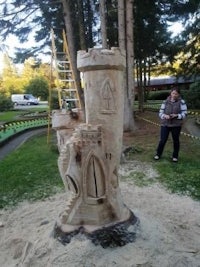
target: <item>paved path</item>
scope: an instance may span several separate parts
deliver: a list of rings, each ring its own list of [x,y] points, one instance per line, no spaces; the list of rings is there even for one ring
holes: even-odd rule
[[[198,137],[200,137],[200,126],[196,124],[195,119],[196,118],[189,118],[191,119],[187,119],[185,125],[184,125],[186,129],[190,132],[191,135]]]
[[[29,131],[27,131],[21,134],[16,137],[15,137],[8,142],[0,148],[0,160],[4,159],[9,153],[16,149],[30,138],[33,136],[42,134],[48,131],[47,130],[46,128],[39,128],[41,129],[36,129]]]

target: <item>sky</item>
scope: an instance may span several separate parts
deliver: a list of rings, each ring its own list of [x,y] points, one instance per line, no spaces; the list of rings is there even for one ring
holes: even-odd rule
[[[169,30],[172,31],[173,35],[172,33],[172,37],[176,36],[177,35],[181,32],[182,32],[184,28],[182,24],[180,22],[177,22],[173,23],[170,27],[169,25]]]
[[[17,47],[24,48],[33,47],[35,42],[33,36],[30,36],[29,41],[25,43],[21,44],[21,42],[20,44],[17,37],[13,35],[10,35],[5,42],[1,43],[0,45],[2,45],[6,47],[6,52],[11,58],[14,57],[15,49]],[[51,61],[51,56],[43,56],[41,53],[40,58],[41,58],[43,63],[50,63]],[[0,72],[2,71],[3,67],[3,53],[4,52],[0,51]]]
[[[9,56],[13,57],[14,55],[15,47],[27,48],[29,46],[33,46],[34,42],[34,41],[33,37],[30,37],[28,42],[27,42],[24,44],[20,44],[17,38],[17,37],[12,35],[2,44],[6,46],[7,46],[7,52]],[[173,37],[180,33],[183,29],[183,27],[181,23],[177,22],[170,26],[169,25],[169,30],[173,32],[172,37]],[[44,63],[48,62],[49,64],[51,61],[51,57],[49,56],[43,56],[41,55],[42,62]],[[0,52],[0,72],[2,71],[3,65],[3,54],[4,53]]]

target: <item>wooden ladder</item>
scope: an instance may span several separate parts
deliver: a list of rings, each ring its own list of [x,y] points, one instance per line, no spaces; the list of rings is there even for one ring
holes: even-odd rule
[[[66,34],[64,30],[62,31],[63,51],[57,51],[57,47],[56,46],[54,30],[52,29],[51,28],[52,44],[52,61],[54,65],[56,78],[56,85],[58,92],[58,97],[59,105],[60,109],[66,108],[70,110],[74,108],[81,108],[80,100],[74,75],[71,64],[71,60],[69,51],[68,46]]]

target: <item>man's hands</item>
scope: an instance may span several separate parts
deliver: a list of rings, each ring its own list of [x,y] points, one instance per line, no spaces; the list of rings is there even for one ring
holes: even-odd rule
[[[170,120],[168,119],[170,119],[170,115],[168,115],[164,114],[164,119]]]
[[[178,114],[170,114],[170,118],[177,118],[178,116]]]
[[[169,119],[177,118],[178,116],[178,114],[172,114],[168,115],[164,114],[164,119],[170,120]]]

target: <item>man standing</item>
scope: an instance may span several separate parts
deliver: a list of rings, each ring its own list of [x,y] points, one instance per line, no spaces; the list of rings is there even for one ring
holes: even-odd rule
[[[162,154],[170,132],[171,132],[172,137],[173,141],[173,149],[172,160],[173,162],[177,162],[179,153],[180,146],[179,135],[180,137],[181,127],[184,119],[186,118],[187,114],[187,106],[184,100],[181,98],[179,89],[177,88],[173,88],[170,93],[169,97],[162,103],[159,113],[159,116],[161,120],[160,139],[156,152],[156,154],[154,157],[155,160],[159,160]]]

